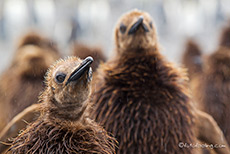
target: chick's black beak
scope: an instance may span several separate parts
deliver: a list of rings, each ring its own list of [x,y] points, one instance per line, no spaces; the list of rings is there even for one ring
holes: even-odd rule
[[[84,59],[82,63],[81,63],[79,67],[78,67],[72,72],[65,85],[68,85],[70,82],[78,80],[85,72],[87,70],[89,70],[91,63],[92,65],[93,59],[93,58],[89,56],[88,57]]]
[[[138,20],[136,20],[138,21],[134,23],[130,29],[128,33],[128,35],[136,34],[135,33],[141,26],[143,28],[145,32],[148,32],[149,31],[147,27],[143,22],[144,19],[143,16],[140,16]]]

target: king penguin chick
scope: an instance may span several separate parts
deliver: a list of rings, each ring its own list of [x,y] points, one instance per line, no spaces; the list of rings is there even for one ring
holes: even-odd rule
[[[89,67],[93,60],[92,57],[88,57],[83,61],[76,57],[69,57],[65,59],[57,61],[48,71],[46,77],[46,87],[40,97],[41,107],[41,114],[39,118],[22,132],[14,141],[9,151],[13,153],[60,153],[64,154],[83,153],[85,154],[90,153],[96,153],[109,154],[114,153],[114,147],[113,143],[114,139],[108,135],[106,131],[92,120],[88,118],[89,113],[88,110],[88,103],[87,99],[90,92],[90,88],[89,84],[91,80],[92,74],[91,68]]]
[[[215,119],[225,135],[226,139],[230,145],[230,123],[229,125],[230,117],[230,82],[230,48],[228,48],[220,47],[217,51],[210,55],[207,59],[202,76],[197,82],[194,91],[195,97],[197,101],[201,104],[202,104],[202,110],[208,113],[213,116],[214,120]]]
[[[184,71],[176,68],[163,57],[159,50],[156,31],[151,18],[148,13],[137,10],[134,10],[123,15],[118,22],[115,28],[115,50],[118,55],[99,67],[98,72],[99,81],[95,92],[92,96],[92,103],[95,110],[92,114],[96,121],[102,124],[108,132],[112,132],[119,143],[119,147],[115,150],[118,154],[129,153],[136,154],[143,153],[147,154],[172,153],[183,153],[185,154],[198,153],[199,148],[181,148],[177,145],[181,142],[186,143],[197,143],[197,139],[195,129],[197,116],[190,100],[187,87],[187,79]]]
[[[73,47],[72,54],[73,55],[83,59],[87,57],[88,56],[89,56],[93,57],[94,61],[93,65],[92,63],[92,68],[93,72],[95,72],[101,62],[105,62],[106,61],[106,57],[103,52],[101,48],[99,47],[90,47],[84,44],[80,43],[75,43]]]
[[[194,96],[198,103],[202,105],[202,110],[208,113],[213,116],[219,126],[222,130],[229,144],[230,144],[230,123],[229,125],[230,117],[230,80],[230,27],[225,27],[222,32],[221,37],[219,44],[220,45],[217,50],[206,58],[204,65],[204,70],[200,78],[195,83],[193,90]]]
[[[196,83],[198,79],[199,81],[201,77],[202,79],[203,67],[203,57],[201,49],[197,43],[194,40],[190,39],[186,42],[185,50],[184,53],[182,57],[182,63],[187,70],[189,79],[189,86],[191,90],[192,95],[195,95],[192,93],[196,91],[193,90],[196,89]],[[198,100],[197,102],[196,100],[193,96],[192,99],[194,99],[193,103],[198,109],[202,109],[202,104],[200,104]]]
[[[186,42],[186,45],[184,54],[182,58],[182,62],[184,65],[188,70],[188,75],[190,80],[192,80],[192,76],[193,77],[202,72],[202,52],[199,46],[194,40],[190,39]]]
[[[0,80],[0,132],[3,128],[11,119],[25,108],[34,103],[38,101],[37,97],[43,88],[43,80],[45,73],[50,65],[57,60],[60,56],[58,50],[56,46],[52,41],[41,36],[35,33],[29,33],[22,38],[15,53],[15,55],[9,68],[1,75]]]

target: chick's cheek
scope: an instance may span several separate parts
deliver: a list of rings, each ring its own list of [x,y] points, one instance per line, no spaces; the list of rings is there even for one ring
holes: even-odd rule
[[[84,81],[82,80],[81,79],[78,83],[78,85],[82,87],[84,85]]]

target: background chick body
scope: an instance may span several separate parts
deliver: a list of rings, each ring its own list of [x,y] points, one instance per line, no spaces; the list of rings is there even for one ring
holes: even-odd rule
[[[230,119],[230,91],[229,86],[230,88],[230,70],[229,72],[230,64],[230,27],[226,27],[222,32],[220,41],[218,49],[213,53],[209,55],[204,59],[203,70],[199,76],[195,78],[191,85],[194,98],[201,108],[204,111],[208,113],[213,116],[219,126],[222,130],[229,144],[230,144],[230,127],[229,123]]]
[[[99,81],[96,91],[93,95],[93,104],[97,107],[94,115],[97,121],[101,123],[108,131],[114,134],[119,143],[119,147],[116,153],[193,153],[197,150],[190,148],[179,148],[177,143],[180,141],[191,143],[196,142],[196,138],[194,132],[194,117],[187,90],[185,85],[187,79],[183,71],[176,68],[162,57],[159,51],[155,28],[150,17],[147,13],[136,10],[134,10],[121,17],[115,29],[115,36],[117,56],[100,67],[98,71]]]
[[[202,77],[203,69],[203,63],[205,58],[202,52],[201,48],[197,42],[194,41],[196,40],[190,39],[186,41],[185,50],[182,57],[182,63],[183,65],[187,70],[188,75],[189,79],[189,87],[191,91],[192,95],[193,96],[197,94],[193,94],[197,92],[196,90],[198,85],[196,84],[203,76]],[[196,107],[197,108],[201,110],[203,109],[203,104],[200,103],[196,98],[192,97],[192,98],[194,101],[193,102]]]
[[[72,55],[76,56],[83,59],[83,58],[87,58],[85,57],[89,56],[93,57],[94,61],[93,65],[92,63],[93,77],[91,87],[91,91],[94,92],[95,90],[95,86],[98,81],[97,76],[97,70],[100,65],[100,64],[104,63],[107,59],[105,55],[104,54],[103,50],[99,47],[91,47],[85,44],[81,43],[75,43],[73,46]]]
[[[10,66],[1,76],[0,81],[0,131],[1,131],[4,126],[17,114],[30,105],[38,101],[37,97],[43,88],[43,80],[45,73],[50,65],[56,60],[59,56],[58,50],[55,44],[50,40],[44,38],[35,33],[29,33],[21,39],[14,57]]]
[[[230,63],[229,64],[230,58],[230,49],[219,48],[217,51],[208,57],[206,67],[203,72],[202,76],[197,82],[194,91],[195,97],[198,102],[199,103],[203,106],[202,110],[208,113],[213,116],[222,130],[229,144],[230,144],[230,129],[229,125],[230,117],[229,110],[230,112],[230,105],[229,103],[230,99],[229,95],[230,91],[229,89],[230,79],[230,75],[229,71]]]
[[[73,78],[78,74],[73,72],[81,66],[81,59],[74,57],[70,57],[64,60],[60,60],[51,67],[47,74],[46,81],[46,88],[40,97],[41,105],[41,116],[16,138],[10,150],[13,153],[27,153],[25,152],[34,153],[101,153],[103,154],[114,153],[114,147],[113,143],[114,139],[108,135],[104,129],[96,124],[94,121],[88,118],[88,104],[87,99],[90,92],[91,71],[88,65],[84,68],[84,72],[78,80]]]
[[[201,49],[197,43],[194,40],[190,39],[186,42],[186,44],[185,51],[182,58],[182,62],[184,65],[188,70],[188,75],[190,80],[192,80],[193,77],[202,72],[202,64],[203,62],[202,57],[202,53]]]
[[[93,57],[94,61],[93,65],[92,63],[92,68],[93,72],[95,72],[101,62],[105,62],[106,61],[106,57],[103,51],[100,47],[91,47],[85,44],[81,43],[75,43],[73,46],[72,55],[75,56],[76,56],[83,59],[87,57],[88,56],[89,56]]]

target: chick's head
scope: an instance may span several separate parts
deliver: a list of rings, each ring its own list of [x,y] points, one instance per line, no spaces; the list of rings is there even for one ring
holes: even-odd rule
[[[118,22],[115,28],[115,40],[116,46],[120,52],[121,51],[132,49],[148,49],[154,47],[157,43],[157,39],[155,27],[154,27],[152,19],[148,13],[137,10],[133,10],[133,11],[127,13],[122,16]]]
[[[90,66],[89,66],[92,62],[93,61],[91,57],[87,57],[84,61],[79,58],[75,57],[68,57],[68,58],[57,61],[49,70],[46,77],[46,81],[47,87],[51,93],[52,97],[59,103],[62,104],[66,103],[75,102],[77,100],[82,102],[86,100],[90,92],[90,88],[89,84],[92,78],[92,71]]]

